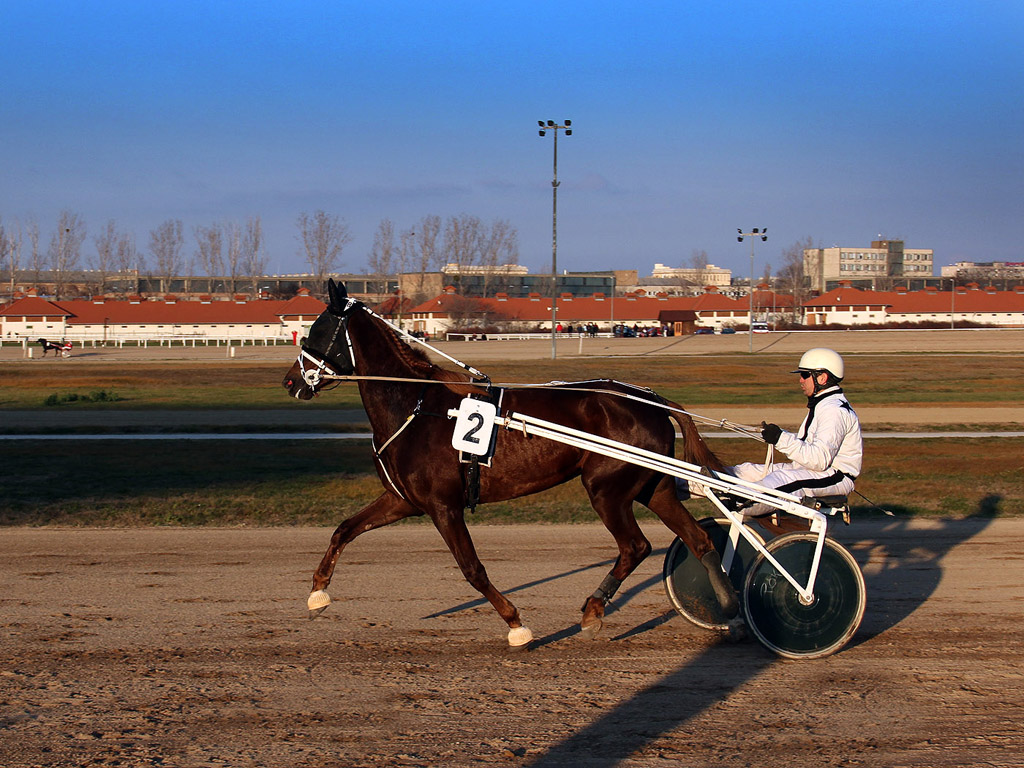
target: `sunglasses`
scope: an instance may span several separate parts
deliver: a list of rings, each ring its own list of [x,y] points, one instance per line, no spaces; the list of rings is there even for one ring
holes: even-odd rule
[[[800,370],[799,373],[801,379],[806,379],[815,376],[815,372]]]

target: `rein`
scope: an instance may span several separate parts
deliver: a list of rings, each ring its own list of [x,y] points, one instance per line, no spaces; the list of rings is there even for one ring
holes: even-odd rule
[[[540,384],[513,383],[471,382],[456,382],[398,377],[362,375],[345,375],[327,374],[324,379],[335,381],[384,381],[408,383],[433,384],[452,386],[471,386],[483,388],[513,389],[541,389],[558,387],[559,391],[567,391],[610,395],[636,401],[644,404],[685,415],[705,425],[714,426],[748,436],[761,441],[759,428],[734,422],[728,420],[709,417],[663,403],[659,403],[629,393],[606,389],[587,387],[563,386],[564,382],[551,382]]]
[[[351,338],[348,332],[347,313],[356,305],[390,328],[401,338],[421,345],[468,372],[476,381],[460,382],[385,376],[336,374],[324,359],[316,357],[303,347],[298,360],[303,379],[314,389],[325,380],[341,382],[346,381],[380,381],[481,387],[487,390],[494,388],[511,389],[539,389],[557,387],[562,391],[606,394],[624,398],[685,415],[702,424],[728,430],[761,441],[760,428],[706,416],[624,392],[590,387],[562,386],[565,382],[551,382],[544,384],[492,383],[488,375],[442,351],[425,341],[414,336],[351,297],[342,313],[343,317],[326,349],[330,350],[334,345],[340,332],[344,330],[351,362],[355,361]],[[415,416],[415,411],[397,432],[381,447],[380,452],[402,431]],[[315,367],[307,371],[303,360],[307,360]],[[638,390],[643,388],[626,384]]]

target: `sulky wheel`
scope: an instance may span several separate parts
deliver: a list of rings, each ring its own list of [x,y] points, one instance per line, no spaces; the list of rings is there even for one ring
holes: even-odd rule
[[[705,568],[680,539],[676,538],[669,548],[664,562],[663,573],[667,595],[674,608],[683,616],[694,624],[708,629],[725,630],[729,628],[713,590]],[[730,568],[729,577],[737,592],[741,591],[745,571],[757,552],[741,535],[737,553]],[[722,555],[728,538],[730,522],[724,519],[704,518],[698,522],[708,534],[716,550]],[[763,541],[759,535],[754,533],[757,539]]]
[[[780,656],[797,659],[811,659],[827,656],[842,648],[852,637],[861,623],[866,603],[865,583],[859,567],[849,551],[832,539],[826,537],[814,587],[814,599],[810,605],[803,604],[794,588],[763,555],[758,555],[748,571],[743,594],[744,614],[749,628],[762,644]],[[769,541],[766,548],[799,583],[807,584],[818,536],[810,533],[793,533]]]

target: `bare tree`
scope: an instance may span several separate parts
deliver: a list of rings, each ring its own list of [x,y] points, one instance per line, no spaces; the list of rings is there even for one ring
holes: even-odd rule
[[[394,234],[394,223],[386,217],[379,224],[374,236],[374,240],[368,259],[368,266],[371,274],[374,278],[373,287],[375,293],[382,294],[387,291],[387,281],[389,276],[394,274],[399,255],[396,249]]]
[[[241,238],[241,248],[240,255],[242,272],[252,281],[252,291],[258,294],[259,288],[258,282],[266,275],[267,257],[263,244],[261,218],[257,216],[247,219]]]
[[[687,266],[692,270],[692,278],[682,277],[680,281],[685,288],[688,284],[696,289],[698,293],[704,290],[707,279],[707,274],[709,262],[709,258],[706,250],[698,250],[694,249],[687,262]]]
[[[193,234],[196,241],[195,261],[204,274],[209,279],[208,286],[211,293],[215,291],[213,278],[221,276],[224,271],[223,248],[223,230],[220,224],[215,223],[208,227],[199,226],[193,227]]]
[[[482,290],[482,296],[486,298],[494,292],[506,290],[508,286],[508,275],[497,271],[500,266],[518,264],[518,242],[516,229],[505,219],[495,219],[490,226],[482,231],[480,261],[484,268]]]
[[[230,286],[230,292],[235,295],[238,290],[238,284],[242,271],[242,230],[236,222],[227,222],[224,226],[224,238],[226,246],[225,257],[225,264]]]
[[[10,244],[8,238],[7,231],[3,223],[2,217],[0,217],[0,266],[8,264],[8,253],[10,248]],[[13,260],[10,264],[11,292],[13,291],[15,266],[14,268]]]
[[[129,280],[131,280],[131,293],[135,294],[139,293],[139,273],[145,269],[141,253],[137,250],[133,234],[123,233],[117,239],[114,252],[113,261],[116,270],[122,278],[117,281],[117,290],[124,292],[128,290]]]
[[[351,242],[352,238],[348,225],[336,216],[332,216],[322,210],[318,210],[312,214],[301,213],[297,220],[302,248],[299,254],[306,259],[321,291],[326,283],[327,276],[337,270],[341,263],[341,259],[345,246]]]
[[[445,223],[443,248],[442,252],[445,265],[455,267],[455,272],[452,281],[461,294],[461,284],[464,273],[470,267],[479,265],[481,249],[481,222],[479,217],[463,213],[458,216],[450,216]]]
[[[172,278],[182,273],[183,265],[181,254],[183,243],[182,221],[175,219],[169,219],[150,232],[150,250],[154,258],[154,264],[157,275],[164,280],[163,291],[170,291]]]
[[[93,239],[96,253],[91,262],[93,273],[92,287],[94,293],[102,294],[105,290],[107,280],[111,273],[116,270],[115,262],[117,246],[119,236],[117,231],[116,222],[110,218],[103,226],[100,231]]]
[[[416,228],[414,239],[414,249],[411,267],[422,274],[424,274],[434,267],[439,268],[443,266],[444,258],[439,242],[442,222],[440,216],[434,215],[423,216]]]
[[[403,238],[403,256],[402,273],[417,273],[416,280],[406,283],[412,287],[408,291],[410,299],[417,303],[427,298],[427,273],[433,268],[443,266],[444,256],[439,245],[441,230],[441,218],[435,214],[422,217],[415,229],[408,233],[408,238]]]
[[[86,229],[84,221],[79,215],[64,209],[59,216],[56,231],[52,234],[48,252],[48,257],[53,276],[55,298],[59,301],[66,294],[68,285],[75,271],[79,269],[82,244],[86,236]]]
[[[794,321],[800,318],[802,304],[809,298],[809,288],[805,273],[804,251],[815,247],[812,236],[807,236],[804,240],[795,242],[782,251],[782,265],[778,272],[778,280],[780,289],[789,291],[792,295],[794,300]]]
[[[440,267],[444,257],[437,242],[441,235],[441,216],[430,215],[422,218],[416,229],[416,243],[415,268],[422,272],[427,272],[432,265]]]
[[[40,248],[40,232],[38,223],[34,218],[30,218],[26,224],[26,235],[28,239],[30,248],[29,253],[28,267],[32,281],[37,287],[42,279],[42,274],[47,268],[47,261],[45,253]]]
[[[22,236],[20,227],[4,226],[0,220],[0,264],[8,266],[9,278],[9,290],[12,296],[15,290],[18,271],[20,267]]]

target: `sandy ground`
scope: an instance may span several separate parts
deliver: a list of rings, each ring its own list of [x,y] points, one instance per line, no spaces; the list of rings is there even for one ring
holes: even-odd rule
[[[811,331],[754,334],[753,354],[799,355],[808,348],[818,346],[834,347],[845,355],[887,354],[903,351],[919,353],[1000,353],[1015,354],[1024,352],[1024,328],[978,329]],[[694,335],[678,337],[622,339],[600,338],[562,338],[557,341],[557,356],[564,357],[749,354],[752,342],[747,334],[728,335]],[[34,358],[29,363],[67,364],[79,359],[97,361],[165,360],[169,361],[250,362],[258,360],[293,361],[298,351],[293,346],[233,345],[184,347],[150,346],[143,348],[87,345],[77,348],[70,359],[41,358],[38,346],[33,347]],[[549,337],[535,340],[434,342],[439,349],[471,365],[497,359],[550,359],[552,350]],[[0,361],[21,361],[26,359],[20,346],[6,345],[0,348]]]
[[[1023,766],[1024,644],[1020,643],[1024,520],[977,518],[958,521],[861,520],[835,531],[861,562],[868,583],[868,609],[859,634],[840,654],[818,661],[782,661],[753,641],[731,644],[672,613],[661,583],[661,561],[671,535],[654,523],[644,529],[657,550],[624,585],[597,641],[585,641],[575,631],[579,605],[601,580],[615,551],[600,525],[474,527],[478,548],[494,582],[516,602],[539,641],[527,654],[506,651],[504,624],[464,581],[433,528],[407,525],[366,534],[345,551],[331,590],[337,602],[315,622],[305,619],[308,579],[331,535],[324,529],[183,529],[99,530],[7,529],[0,536],[0,766],[471,766]]]

